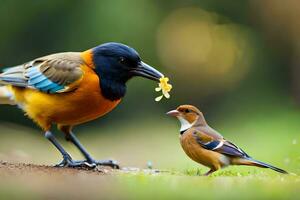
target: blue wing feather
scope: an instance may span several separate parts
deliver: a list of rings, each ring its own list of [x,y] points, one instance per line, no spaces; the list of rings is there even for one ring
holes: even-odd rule
[[[55,93],[60,90],[64,89],[64,85],[60,85],[50,80],[40,72],[38,67],[32,67],[28,70],[27,74],[28,78],[28,84],[33,87],[39,90],[46,92]]]
[[[41,81],[35,83],[34,86],[39,89],[42,89],[50,85],[54,84],[54,83],[45,77],[42,79],[40,79]]]
[[[211,142],[210,142],[204,145],[205,147],[206,148],[212,150],[216,148],[221,142],[216,140]]]
[[[28,77],[31,77],[33,79],[38,77],[42,74],[38,71],[37,72],[35,71],[31,71],[33,72],[29,72],[25,75]]]
[[[30,75],[29,77],[28,84],[34,86],[44,81],[45,80],[47,80],[47,77],[43,76],[44,75],[39,74],[39,76],[35,76],[33,79]]]
[[[36,75],[37,74],[41,74],[41,73],[38,69],[37,67],[32,67],[28,69],[27,74],[29,77],[32,77]]]
[[[51,91],[49,90],[53,89],[57,87],[57,84],[50,84],[52,85],[48,85],[48,86],[43,88],[43,91]],[[61,87],[61,89],[62,89],[62,88]]]
[[[51,93],[55,93],[59,91],[60,90],[64,89],[64,86],[59,85],[55,84],[58,85],[54,88],[50,89],[49,93],[50,92]]]

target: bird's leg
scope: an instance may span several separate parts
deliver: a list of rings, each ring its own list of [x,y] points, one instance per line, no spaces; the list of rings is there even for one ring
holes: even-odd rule
[[[59,143],[52,133],[49,131],[48,130],[45,134],[45,136],[58,150],[62,155],[63,156],[63,160],[58,164],[57,163],[56,167],[96,167],[89,164],[91,163],[86,162],[82,162],[74,161],[72,158]]]
[[[209,171],[204,174],[204,176],[208,176],[214,172],[216,171],[212,169],[209,170]]]
[[[86,159],[87,162],[91,165],[96,165],[109,166],[113,168],[119,169],[120,168],[117,162],[113,160],[96,160],[92,158],[92,157],[87,151],[84,147],[79,141],[74,134],[70,131],[67,135],[66,133],[66,139],[72,142],[80,151]]]

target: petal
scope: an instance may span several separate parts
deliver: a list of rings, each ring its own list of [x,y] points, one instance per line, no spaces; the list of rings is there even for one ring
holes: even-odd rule
[[[163,96],[163,95],[160,96],[155,98],[155,102],[156,100],[157,102],[161,100]]]
[[[168,99],[170,98],[170,94],[167,92],[163,94],[165,95],[164,96]]]
[[[163,94],[166,98],[170,98],[170,94],[166,91],[163,90]]]
[[[161,92],[162,88],[158,87],[154,89],[156,90],[155,91],[159,92],[160,90]]]

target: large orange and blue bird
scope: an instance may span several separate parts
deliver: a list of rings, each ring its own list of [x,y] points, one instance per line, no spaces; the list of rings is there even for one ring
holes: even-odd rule
[[[93,120],[102,116],[113,110],[120,102],[126,92],[126,82],[133,77],[139,76],[156,81],[163,77],[162,73],[142,61],[137,51],[126,45],[118,43],[106,43],[83,52],[70,52],[58,53],[38,58],[24,64],[5,69],[0,75],[0,104],[7,104],[16,105],[22,109],[26,115],[39,125],[43,129],[45,136],[59,151],[62,155],[63,159],[57,166],[66,167],[94,167],[97,165],[104,165],[118,168],[118,163],[112,160],[96,160],[92,157],[78,140],[72,131],[74,126]],[[53,125],[57,125],[58,129],[64,133],[67,140],[71,142],[78,148],[85,158],[83,161],[74,161],[70,155],[61,145],[50,130]]]

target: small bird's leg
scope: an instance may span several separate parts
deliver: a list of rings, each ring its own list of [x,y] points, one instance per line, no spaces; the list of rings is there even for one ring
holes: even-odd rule
[[[54,136],[50,131],[46,131],[48,132],[45,132],[45,136],[59,151],[62,154],[63,158],[62,162],[56,165],[58,167],[93,167],[95,166],[91,166],[89,163],[85,162],[80,162],[74,161],[71,157],[59,143]]]
[[[216,171],[214,169],[210,169],[209,171],[204,174],[204,176],[208,176],[214,172]]]
[[[67,135],[66,133],[66,139],[72,142],[80,151],[87,160],[88,163],[92,165],[96,165],[109,166],[113,168],[119,169],[120,168],[117,162],[113,160],[96,160],[92,158],[92,157],[83,146],[72,132],[71,130]]]

